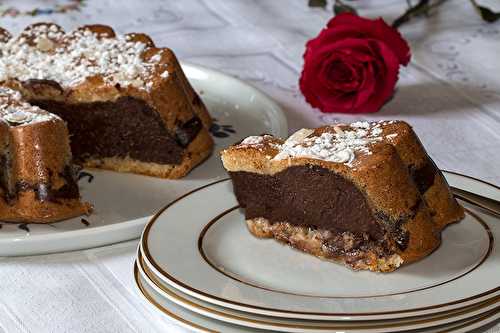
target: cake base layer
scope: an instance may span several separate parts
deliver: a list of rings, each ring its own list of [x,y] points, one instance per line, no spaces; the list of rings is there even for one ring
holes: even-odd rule
[[[2,222],[43,224],[56,222],[83,215],[91,214],[92,210],[92,206],[87,203],[82,203],[79,198],[73,199],[59,199],[56,201],[42,201],[38,200],[38,195],[34,190],[19,193],[18,198],[15,203],[11,204],[0,203],[1,218]]]
[[[406,264],[419,260],[433,251],[440,243],[441,228],[433,222],[426,202],[420,198],[418,192],[414,191],[415,201],[410,197],[405,200],[406,209],[399,213],[393,211],[374,208],[368,200],[363,189],[341,175],[320,166],[302,165],[289,167],[275,174],[262,174],[243,171],[230,171],[236,197],[241,207],[245,209],[245,217],[253,234],[262,237],[273,237],[296,248],[320,257],[342,263],[355,270],[363,269],[384,272],[395,270],[402,263]],[[399,184],[401,188],[414,183],[402,169],[408,183]]]
[[[145,162],[133,159],[129,157],[110,157],[98,159],[88,159],[83,162],[83,166],[87,168],[93,168],[104,169],[121,172],[126,172],[140,174],[157,177],[171,179],[176,179],[181,178],[188,174],[192,169],[210,156],[212,152],[212,139],[206,131],[202,131],[197,136],[189,145],[186,149],[181,164],[159,164],[151,162]]]
[[[264,218],[254,218],[246,220],[249,231],[255,236],[261,238],[274,238],[279,241],[300,250],[321,258],[341,263],[355,270],[367,270],[379,272],[390,272],[395,270],[403,263],[403,259],[388,246],[386,241],[378,242],[369,241],[367,236],[362,234],[354,234],[350,232],[345,232],[337,233],[333,231],[317,229],[313,229],[302,226],[294,226],[286,222],[272,223],[268,220]]]

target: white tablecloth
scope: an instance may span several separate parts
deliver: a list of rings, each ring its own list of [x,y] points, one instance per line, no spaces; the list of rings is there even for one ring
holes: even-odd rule
[[[411,64],[402,71],[396,97],[378,113],[361,117],[337,114],[323,114],[310,108],[304,101],[297,87],[305,41],[316,35],[331,15],[331,11],[307,8],[307,0],[277,0],[231,1],[227,0],[137,1],[87,0],[79,11],[32,16],[2,17],[0,25],[17,32],[29,23],[39,21],[54,21],[67,29],[84,24],[101,23],[112,25],[120,32],[145,32],[150,34],[158,45],[171,47],[182,60],[214,68],[241,78],[260,88],[277,100],[286,109],[291,131],[307,126],[316,126],[336,120],[371,119],[403,119],[411,122],[439,167],[460,172],[500,185],[500,23],[484,24],[473,11],[468,0],[456,0],[445,3],[437,15],[402,26],[402,33],[411,42],[413,56]],[[140,299],[133,284],[132,266],[137,240],[107,247],[56,255],[0,259],[0,332],[185,332]],[[376,17],[382,15],[390,21],[405,9],[406,2],[399,0],[361,0],[355,2],[363,15]],[[2,1],[3,6],[11,5],[25,11],[34,7],[47,8],[56,3],[68,4],[70,0],[20,1]],[[500,332],[500,323],[481,330],[481,332]]]

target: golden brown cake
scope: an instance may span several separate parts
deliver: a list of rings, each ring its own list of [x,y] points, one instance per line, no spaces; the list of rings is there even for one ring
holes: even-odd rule
[[[29,26],[16,38],[0,27],[0,86],[2,93],[1,147],[2,193],[0,200],[0,220],[5,221],[43,223],[56,221],[87,213],[91,206],[81,203],[71,160],[82,166],[137,173],[166,178],[180,178],[209,156],[214,145],[208,130],[211,124],[211,119],[203,103],[189,83],[172,51],[166,48],[157,48],[147,35],[134,33],[118,37],[110,27],[101,25],[85,26],[68,33],[53,23],[39,23]]]
[[[73,168],[67,130],[65,123],[61,118],[22,101],[20,93],[7,88],[0,87],[0,220],[11,222],[28,222],[39,223],[56,221],[84,214],[90,212],[90,205],[81,202],[77,183],[75,168]]]
[[[70,136],[71,151],[76,162],[86,167],[94,167],[168,178],[179,178],[185,175],[195,166],[208,157],[212,150],[213,142],[208,130],[211,119],[203,103],[188,82],[174,54],[168,48],[156,48],[148,36],[143,34],[129,34],[118,37],[110,27],[101,25],[85,26],[66,34],[61,27],[51,23],[39,23],[27,27],[20,35],[14,38],[4,30],[0,31],[0,85],[9,87],[20,92],[24,100],[62,118],[67,124]]]
[[[268,135],[248,137],[240,143],[230,147],[221,153],[224,166],[231,176],[236,197],[245,214],[249,230],[257,237],[274,238],[295,248],[323,258],[343,263],[353,269],[387,272],[425,257],[439,246],[443,227],[464,218],[464,211],[452,195],[444,177],[427,154],[415,133],[408,124],[400,121],[360,122],[300,130],[284,141]]]

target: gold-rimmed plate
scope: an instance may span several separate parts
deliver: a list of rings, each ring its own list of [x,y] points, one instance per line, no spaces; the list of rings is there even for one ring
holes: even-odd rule
[[[136,263],[134,266],[134,275],[135,281],[140,293],[146,302],[150,303],[158,310],[166,316],[180,325],[195,332],[209,333],[220,332],[245,333],[249,331],[248,327],[237,325],[203,316],[198,313],[191,311],[170,301],[155,290],[140,274]],[[461,333],[469,332],[474,329],[488,324],[500,318],[500,312],[497,310],[491,310],[480,315],[463,320],[453,322],[435,327],[411,331],[414,333]],[[250,331],[257,333],[263,333],[269,331],[253,328]],[[346,329],[345,332],[353,332]],[[354,331],[359,333],[359,330]]]
[[[493,217],[477,211],[468,211],[467,216],[463,221],[447,228],[443,234],[443,245],[430,256],[416,263],[389,274],[376,274],[368,272],[353,272],[345,268],[290,249],[270,240],[261,240],[253,238],[246,229],[242,212],[238,208],[229,181],[220,181],[196,191],[170,205],[154,217],[144,231],[141,246],[147,267],[164,282],[189,295],[207,302],[241,311],[262,315],[311,320],[368,320],[393,319],[424,315],[457,309],[487,300],[499,294],[500,282],[497,277],[497,270],[500,259],[500,250],[493,245],[500,234],[500,223]],[[489,184],[479,183],[478,188]],[[459,182],[452,185],[460,187]]]
[[[468,319],[500,308],[500,296],[473,306],[427,316],[406,318],[382,321],[309,321],[264,316],[238,311],[208,303],[183,293],[167,284],[163,283],[145,266],[139,249],[136,261],[138,270],[144,282],[162,297],[188,310],[209,318],[251,328],[274,331],[305,333],[323,333],[335,331],[350,332],[362,332],[371,333],[405,331],[434,327]]]

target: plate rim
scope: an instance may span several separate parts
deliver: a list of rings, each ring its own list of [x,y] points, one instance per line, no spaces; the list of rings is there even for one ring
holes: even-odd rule
[[[454,171],[450,171],[445,169],[441,169],[442,172],[451,174],[462,177],[470,179],[490,186],[498,190],[500,190],[500,186],[494,184],[489,182],[482,179],[467,175],[459,173]]]
[[[133,270],[133,275],[136,288],[146,301],[151,304],[163,313],[180,325],[184,326],[197,332],[219,333],[192,322],[173,313],[164,307],[159,304],[148,292],[144,290],[144,287],[140,281],[138,269],[136,261],[134,259]]]
[[[494,309],[500,309],[500,295],[482,302],[458,309],[435,313],[432,318],[420,317],[408,317],[396,319],[404,321],[391,324],[384,325],[385,320],[374,320],[374,326],[365,325],[356,328],[356,324],[366,323],[366,321],[351,321],[352,326],[342,326],[342,321],[336,321],[337,326],[333,325],[329,326],[320,323],[316,326],[285,324],[266,322],[259,320],[248,319],[239,317],[238,320],[249,323],[245,326],[249,325],[258,321],[265,325],[297,329],[306,329],[311,331],[328,329],[330,330],[385,329],[402,328],[409,330],[423,329],[447,324],[456,321],[465,320],[488,312]],[[160,284],[159,279],[155,277],[151,277],[152,272],[147,273],[148,267],[144,267],[143,257],[139,248],[135,261],[138,268],[139,272],[150,286],[154,289],[158,289],[162,292],[156,291],[160,294],[166,293],[177,299],[182,304],[172,301],[188,310],[213,319],[219,320],[238,325],[240,324],[227,320],[217,319],[186,307],[185,303],[195,304],[193,306],[203,311],[213,313],[221,313],[221,311],[194,302],[175,292],[175,288],[171,287],[173,290],[165,290],[166,288]],[[227,317],[235,317],[231,314],[223,313],[218,316]],[[452,320],[458,316],[467,316],[457,320]],[[432,322],[436,323],[428,326],[420,326]],[[264,328],[253,326],[247,326],[253,328],[264,329]],[[471,315],[470,312],[482,311]],[[326,324],[332,321],[321,321]],[[412,327],[416,325],[420,325],[417,327]],[[144,278],[143,274],[147,275]],[[168,299],[168,297],[162,296]]]
[[[216,331],[202,326],[198,324],[174,314],[160,304],[146,291],[144,289],[140,280],[138,269],[136,260],[134,262],[133,269],[133,273],[135,285],[144,300],[154,306],[157,310],[161,312],[172,320],[181,325],[198,332],[205,332],[212,333]],[[449,324],[454,326],[446,329],[440,333],[451,333],[463,329],[472,329],[484,326],[500,317],[500,312],[497,308],[479,315],[468,320],[466,319],[462,321],[455,326],[453,322]],[[196,313],[197,315],[202,316],[201,314]]]
[[[198,188],[182,196],[166,205],[155,214],[147,224],[141,237],[140,246],[145,260],[159,276],[164,276],[163,280],[174,287],[194,297],[199,298],[205,301],[222,305],[212,300],[218,300],[223,303],[230,304],[248,309],[250,308],[260,311],[265,311],[266,315],[274,316],[295,315],[311,317],[312,316],[318,319],[329,317],[344,317],[351,318],[355,317],[371,319],[367,317],[380,316],[397,315],[405,313],[412,313],[412,316],[425,315],[420,313],[440,308],[476,301],[472,304],[480,302],[496,296],[496,293],[500,291],[500,285],[485,292],[462,299],[432,306],[421,307],[412,309],[406,309],[394,311],[380,312],[352,313],[325,313],[305,312],[299,311],[281,310],[245,304],[225,299],[220,299],[216,296],[212,295],[205,295],[202,291],[194,290],[180,281],[170,279],[168,273],[164,272],[158,264],[154,260],[149,252],[147,244],[147,237],[151,228],[154,223],[164,211],[174,204],[187,196],[205,188],[221,182],[230,180],[230,178],[225,178]],[[484,184],[492,186],[500,191],[499,188],[485,181],[479,181]],[[453,172],[449,172],[467,178],[473,178]],[[442,170],[445,174],[449,171]],[[483,297],[490,296],[487,298]]]

